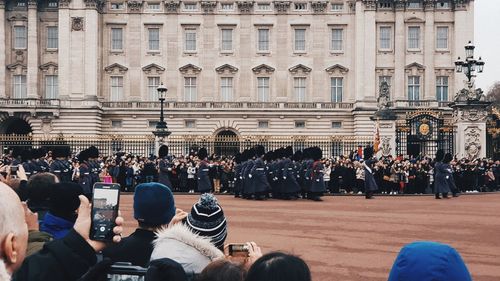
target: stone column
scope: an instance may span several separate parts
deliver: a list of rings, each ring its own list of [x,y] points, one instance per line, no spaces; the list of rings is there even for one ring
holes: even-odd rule
[[[6,95],[6,67],[5,69],[6,61],[6,56],[5,58],[6,50],[6,45],[7,43],[5,39],[5,0],[0,0],[0,98],[4,98]]]
[[[364,71],[364,77],[363,81],[364,87],[364,101],[368,102],[372,102],[376,101],[377,93],[376,72],[375,74],[376,63],[377,41],[376,8],[375,4],[365,4],[364,23],[364,35],[363,37],[364,42],[373,42],[369,44],[364,43],[364,58],[362,62],[364,65],[363,69]],[[359,44],[363,41],[357,41],[357,44]]]
[[[64,1],[59,1],[58,16],[58,90],[60,99],[68,99],[70,95],[71,91],[70,82],[70,76],[71,72],[70,67],[70,60],[69,62],[70,54],[71,42],[70,38],[71,24],[69,11],[69,0]]]
[[[29,0],[28,3],[28,21],[27,48],[28,53],[27,56],[27,88],[28,98],[39,98],[38,87],[38,52],[37,27],[38,23],[37,18],[37,1],[33,0]]]
[[[397,117],[395,113],[392,109],[388,108],[384,108],[379,110],[370,118],[375,124],[375,126],[379,125],[379,134],[380,138],[379,151],[377,154],[377,157],[392,155],[396,155],[396,121]]]
[[[394,43],[395,53],[394,51],[395,59],[394,84],[394,100],[403,100],[407,99],[406,97],[405,82],[405,62],[406,52],[405,48],[406,44],[406,32],[404,20],[404,1],[403,3],[403,7],[397,6],[395,12],[396,16],[395,27],[395,34]]]
[[[423,84],[424,82],[424,94],[419,97],[423,100],[436,100],[435,85],[436,81],[435,72],[435,60],[434,62],[436,43],[435,35],[434,14],[434,2],[427,2],[425,9],[425,18],[426,18],[424,30],[424,58],[425,74]]]
[[[85,1],[86,11],[85,9],[84,32],[85,32],[83,46],[84,44],[84,98],[93,100],[97,98],[99,94],[99,87],[98,83],[100,75],[102,69],[99,64],[99,55],[100,47],[98,43],[99,37],[99,21],[97,7],[97,1]]]
[[[467,158],[471,160],[486,157],[486,121],[488,114],[487,108],[490,104],[489,102],[477,101],[470,102],[464,101],[462,102],[456,102],[452,105],[454,121],[456,126],[456,130],[455,141],[457,157],[459,158]]]
[[[360,1],[356,1],[355,16],[355,101],[363,101],[365,97],[364,88],[365,83],[366,83],[364,75],[365,62],[364,55],[365,38],[364,37],[365,33],[364,31],[365,27],[364,16],[364,4]]]

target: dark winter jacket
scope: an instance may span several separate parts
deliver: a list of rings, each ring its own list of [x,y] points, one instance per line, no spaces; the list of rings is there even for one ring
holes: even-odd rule
[[[146,267],[149,263],[152,251],[153,251],[153,242],[156,237],[155,233],[151,231],[142,229],[136,229],[136,231],[129,236],[125,238],[118,244],[112,246],[108,248],[103,251],[103,256],[111,258],[115,262],[129,262],[137,266]]]

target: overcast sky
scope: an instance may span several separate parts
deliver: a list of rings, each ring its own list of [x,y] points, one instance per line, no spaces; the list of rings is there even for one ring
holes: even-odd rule
[[[475,47],[476,45],[475,55],[481,56],[486,63],[484,73],[478,75],[476,81],[476,85],[481,88],[487,93],[488,89],[497,81],[500,81],[500,0],[475,0]]]

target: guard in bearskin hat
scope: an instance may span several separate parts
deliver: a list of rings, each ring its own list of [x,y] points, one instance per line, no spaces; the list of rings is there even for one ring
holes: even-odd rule
[[[73,173],[73,168],[72,164],[68,159],[71,155],[71,148],[67,144],[62,146],[58,146],[54,147],[52,153],[53,161],[50,165],[50,172],[54,174],[58,177],[60,182],[67,182],[72,181]]]
[[[46,148],[42,147],[40,147],[35,151],[34,155],[36,159],[35,160],[35,164],[37,168],[38,173],[49,172],[50,168],[50,166],[46,160],[47,151]]]
[[[86,197],[90,199],[92,197],[93,181],[91,173],[91,166],[89,162],[89,150],[87,149],[82,151],[77,155],[77,157],[79,164],[79,171],[78,182],[82,188],[83,192],[83,193]]]
[[[158,181],[168,187],[172,190],[173,188],[170,178],[170,177],[172,173],[172,164],[168,155],[168,146],[164,145],[162,145],[159,149],[158,155],[160,159],[159,162],[159,170]]]
[[[374,156],[374,151],[372,146],[367,146],[364,150],[364,159],[363,163],[365,175],[365,198],[368,199],[374,199],[373,195],[376,190],[378,190],[378,186],[375,179],[374,173],[375,173],[374,169],[374,165],[377,161],[377,160]]]
[[[88,163],[92,180],[91,184],[92,188],[94,184],[95,183],[100,181],[100,174],[102,170],[101,164],[99,160],[99,149],[94,146],[92,146],[87,149],[88,157]]]
[[[438,161],[440,157],[441,160],[435,163],[434,172],[435,170],[435,180],[434,184],[435,188],[435,199],[441,199],[440,194],[442,194],[442,198],[448,199],[448,193],[453,191],[453,196],[457,197],[456,192],[456,188],[454,182],[453,175],[450,163],[453,158],[451,154],[449,153],[444,154],[444,151],[437,150],[436,158]],[[441,158],[441,154],[444,156]]]
[[[282,185],[283,199],[288,200],[293,200],[298,199],[298,195],[301,189],[297,181],[296,176],[295,169],[295,165],[292,161],[293,153],[293,147],[289,146],[284,149],[283,148],[282,169]]]
[[[269,183],[267,179],[266,170],[266,166],[264,162],[263,157],[265,153],[265,148],[261,145],[257,145],[254,149],[255,157],[254,164],[249,174],[251,189],[253,192],[256,200],[263,200],[267,199],[267,194],[269,193],[270,187]]]
[[[241,176],[242,160],[242,154],[238,152],[238,153],[235,154],[234,159],[235,166],[234,167],[234,190],[234,195],[236,198],[240,197],[241,183],[240,174]]]
[[[200,148],[197,155],[200,161],[197,174],[198,178],[198,191],[203,194],[203,193],[207,193],[211,192],[212,188],[212,186],[211,181],[209,175],[209,166],[207,161],[208,153],[206,149],[207,148]]]
[[[312,168],[311,176],[310,177],[311,181],[311,185],[307,198],[314,201],[322,201],[321,197],[326,190],[324,180],[324,166],[321,161],[322,157],[322,152],[321,148],[317,147],[313,147],[311,155],[313,161]]]
[[[255,193],[255,188],[253,184],[252,176],[251,172],[255,164],[255,151],[252,147],[251,149],[247,150],[247,159],[248,157],[247,163],[243,172],[243,179],[244,177],[243,186],[243,190],[242,192],[243,198],[248,199],[254,199]]]

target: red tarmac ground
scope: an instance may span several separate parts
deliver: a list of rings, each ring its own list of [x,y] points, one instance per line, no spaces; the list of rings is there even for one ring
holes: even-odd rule
[[[386,281],[394,260],[402,246],[415,240],[432,240],[449,244],[457,249],[464,259],[475,281],[500,281],[500,194],[482,194],[480,195],[467,195],[447,200],[436,200],[429,196],[378,197],[374,200],[367,200],[359,196],[348,196],[324,197],[324,202],[315,202],[303,200],[293,201],[249,201],[227,196],[218,197],[227,218],[229,235],[227,242],[236,242],[255,241],[265,251],[282,250],[296,254],[304,258],[311,268],[314,281],[327,280],[358,281],[365,280]],[[123,195],[121,205],[122,213],[127,221],[125,234],[132,232],[135,227],[132,209],[132,195]],[[198,196],[190,195],[175,195],[177,207],[189,212],[193,203],[197,201]]]

